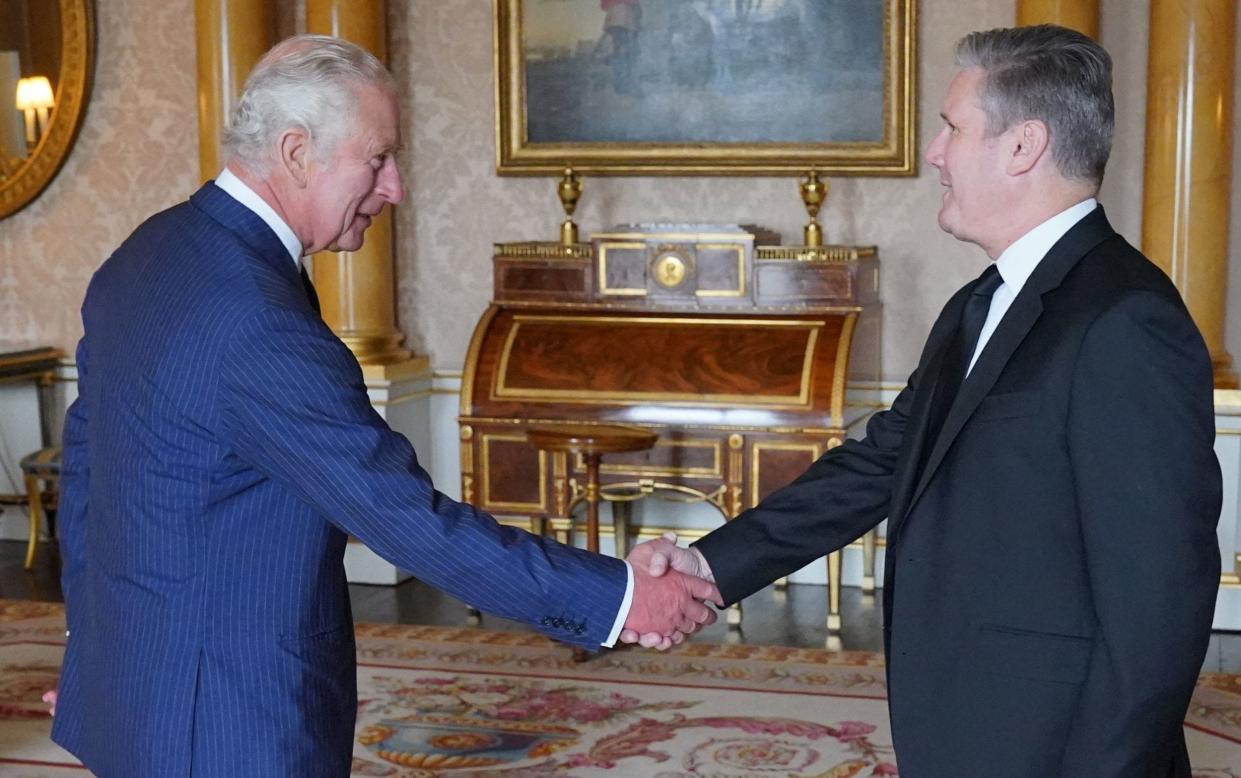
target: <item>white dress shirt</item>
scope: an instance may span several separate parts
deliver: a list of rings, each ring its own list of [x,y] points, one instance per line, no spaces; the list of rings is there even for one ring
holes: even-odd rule
[[[1008,247],[995,262],[997,269],[1003,281],[993,294],[989,310],[972,357],[966,372],[967,377],[990,338],[1014,300],[1038,264],[1053,246],[1058,241],[1076,224],[1098,206],[1095,198],[1089,198],[1061,212],[1032,229]]]
[[[302,254],[302,245],[288,224],[255,192],[225,167],[215,179],[216,185],[264,221],[276,234],[288,251],[294,262],[300,266]],[[630,611],[633,597],[634,578],[632,567],[625,561],[627,580],[625,594],[612,629],[606,641],[600,645],[607,647],[613,646],[617,640]]]
[[[274,209],[246,184],[225,167],[214,180],[216,185],[264,221],[275,233],[299,267],[303,253],[303,246],[289,225],[276,213]]]

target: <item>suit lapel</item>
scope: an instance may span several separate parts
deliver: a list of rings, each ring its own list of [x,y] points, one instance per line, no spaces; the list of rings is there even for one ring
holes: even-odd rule
[[[934,442],[929,440],[930,410],[937,392],[945,390],[941,380],[947,353],[952,344],[955,330],[954,326],[946,329],[946,337],[941,337],[939,343],[930,350],[925,368],[920,370],[919,380],[909,417],[907,434],[911,435],[907,464],[899,473],[900,480],[894,485],[894,496],[890,515],[894,518],[902,516],[905,512],[902,501],[912,496],[916,484],[911,481],[920,474],[917,465],[921,460],[924,447]],[[960,319],[962,306],[968,298],[967,294],[959,296],[960,304],[950,303],[943,313],[942,318],[954,322]]]
[[[301,282],[297,265],[291,258],[287,249],[273,230],[260,217],[210,181],[190,197],[190,203],[220,225],[234,234],[266,261],[275,266],[278,270],[300,286]]]
[[[893,500],[904,505],[893,517],[897,523],[913,508],[965,424],[994,386],[1011,358],[1043,313],[1043,295],[1057,288],[1072,268],[1097,245],[1116,234],[1107,220],[1103,208],[1099,206],[1075,225],[1053,246],[1039,263],[993,333],[971,372],[962,384],[935,441],[925,441],[927,420],[925,410],[930,405],[924,404],[919,418],[910,461],[916,466],[922,447],[930,443],[933,448],[908,500]],[[938,361],[942,366],[943,352],[950,341],[939,348]]]

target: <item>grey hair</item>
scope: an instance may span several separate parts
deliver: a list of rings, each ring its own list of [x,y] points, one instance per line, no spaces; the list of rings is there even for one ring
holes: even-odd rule
[[[376,57],[353,43],[329,36],[301,35],[283,40],[265,54],[250,73],[223,136],[223,146],[230,161],[236,161],[258,174],[266,174],[270,168],[273,144],[280,134],[291,128],[302,129],[311,137],[313,153],[319,159],[325,159],[355,126],[359,87],[376,86],[395,95],[395,83],[390,73]]]
[[[1037,119],[1047,124],[1053,160],[1064,177],[1101,184],[1110,153],[1114,128],[1111,57],[1098,43],[1076,31],[1051,24],[973,32],[960,40],[955,53],[958,67],[982,69],[985,74],[980,96],[990,135],[998,135],[1024,120]]]

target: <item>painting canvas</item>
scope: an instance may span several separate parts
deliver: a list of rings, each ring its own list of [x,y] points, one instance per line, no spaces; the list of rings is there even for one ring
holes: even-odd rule
[[[544,172],[572,163],[579,169],[603,173],[799,171],[814,167],[830,172],[911,173],[913,0],[496,0],[500,172]]]

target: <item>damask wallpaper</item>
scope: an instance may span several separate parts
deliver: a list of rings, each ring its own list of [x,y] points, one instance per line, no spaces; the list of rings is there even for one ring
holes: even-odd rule
[[[405,150],[401,159],[409,196],[396,216],[399,323],[413,349],[430,355],[435,369],[459,371],[471,330],[491,295],[490,245],[496,241],[554,238],[562,215],[551,178],[498,178],[494,172],[491,3],[486,0],[389,0],[390,64],[403,88]],[[5,336],[44,341],[71,348],[81,331],[77,310],[89,276],[112,248],[149,214],[185,198],[197,184],[194,37],[192,0],[97,0],[99,59],[94,94],[82,134],[66,168],[32,207],[0,223],[0,330]],[[882,259],[884,376],[900,382],[914,363],[932,319],[951,292],[985,267],[985,255],[939,232],[935,216],[941,192],[935,170],[922,163],[916,179],[835,179],[820,219],[830,242],[878,244]],[[585,234],[625,221],[670,220],[756,223],[779,231],[788,242],[797,240],[806,216],[792,178],[587,178],[576,218]],[[1103,199],[1113,223],[1134,243],[1139,242],[1148,0],[1103,0],[1103,42],[1115,56],[1118,132]],[[971,29],[1010,25],[1015,17],[1015,0],[920,0],[918,145],[923,149],[939,125],[938,104],[951,76],[953,42]],[[1231,284],[1229,348],[1241,360],[1241,276]],[[304,22],[296,0],[279,0],[277,22],[286,34]],[[1241,174],[1234,176],[1233,225],[1241,224]],[[1241,273],[1240,238],[1234,234],[1231,273]]]
[[[96,3],[97,59],[92,95],[79,137],[67,163],[47,189],[31,205],[11,218],[0,220],[0,338],[37,341],[72,350],[81,333],[79,308],[89,278],[110,252],[146,217],[187,197],[197,182],[197,141],[193,9],[191,0],[100,0]]]

